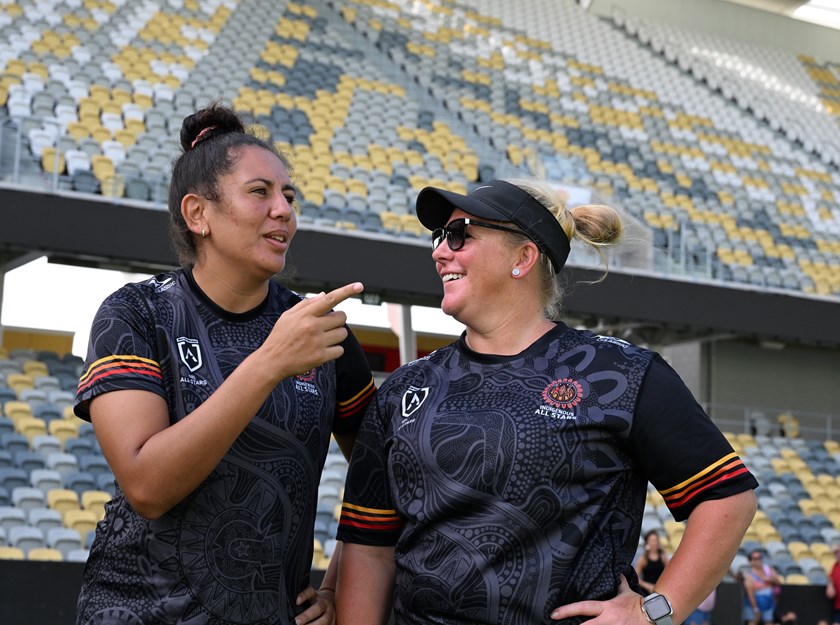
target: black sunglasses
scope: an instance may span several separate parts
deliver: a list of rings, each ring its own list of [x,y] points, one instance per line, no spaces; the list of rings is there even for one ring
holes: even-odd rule
[[[433,250],[438,248],[445,238],[451,251],[456,251],[461,249],[464,245],[466,237],[466,230],[467,226],[477,226],[502,231],[515,233],[527,236],[523,231],[494,224],[474,221],[468,218],[460,218],[452,221],[444,227],[435,229],[432,234],[432,242]]]

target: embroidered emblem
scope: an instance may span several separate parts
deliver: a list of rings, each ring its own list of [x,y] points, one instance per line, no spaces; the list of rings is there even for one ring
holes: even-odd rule
[[[315,369],[313,368],[307,372],[296,375],[295,377],[299,380],[306,382],[310,382],[314,381],[315,377]]]
[[[407,419],[419,409],[428,397],[429,387],[419,388],[410,385],[409,388],[404,394],[402,398],[402,416]]]
[[[190,372],[194,372],[200,368],[203,364],[201,349],[198,340],[185,337],[178,337],[176,340],[181,361],[188,368]]]
[[[583,391],[582,387],[578,381],[567,378],[556,380],[547,386],[542,393],[543,398],[549,405],[566,410],[572,409],[582,401]]]

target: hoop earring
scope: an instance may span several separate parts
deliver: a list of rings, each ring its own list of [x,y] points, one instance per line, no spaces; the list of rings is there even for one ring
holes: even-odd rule
[[[204,228],[202,228],[201,234],[203,238],[206,238],[206,229]]]
[[[521,272],[519,268],[514,268],[511,273],[513,277],[517,277],[520,276]]]

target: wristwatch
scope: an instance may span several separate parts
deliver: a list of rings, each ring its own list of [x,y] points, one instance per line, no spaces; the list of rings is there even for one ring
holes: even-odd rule
[[[653,592],[642,599],[641,608],[650,622],[659,625],[672,625],[672,621],[671,616],[673,612],[672,606],[665,596],[657,592]]]

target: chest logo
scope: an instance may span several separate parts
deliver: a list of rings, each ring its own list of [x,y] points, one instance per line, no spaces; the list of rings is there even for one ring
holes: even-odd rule
[[[200,368],[203,364],[201,349],[198,340],[185,337],[178,337],[176,341],[181,362],[188,368],[190,372],[194,372]]]
[[[414,414],[422,405],[428,397],[429,387],[419,388],[410,385],[409,388],[403,395],[401,405],[403,418],[407,418]]]
[[[556,380],[547,386],[542,393],[543,398],[549,405],[566,410],[572,409],[582,401],[583,391],[579,381],[567,378],[562,379]]]

